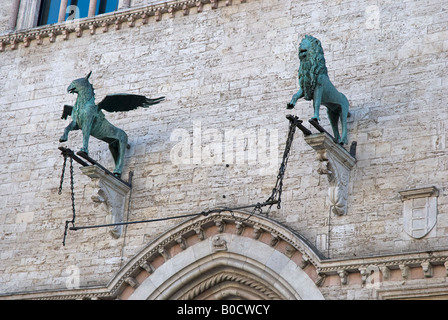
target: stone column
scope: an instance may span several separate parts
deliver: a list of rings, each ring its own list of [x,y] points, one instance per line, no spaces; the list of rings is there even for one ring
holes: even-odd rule
[[[10,17],[8,25],[8,30],[15,30],[17,21],[18,13],[20,5],[21,0],[14,0],[12,6],[11,14]]]
[[[68,0],[61,0],[61,3],[59,12],[58,21],[59,23],[65,21],[66,10],[67,8]]]
[[[18,12],[16,20],[16,30],[26,29],[35,27],[37,24],[39,15],[40,1],[22,0],[19,4]]]
[[[88,13],[88,17],[94,17],[96,12],[96,10],[97,0],[90,0],[89,8]]]

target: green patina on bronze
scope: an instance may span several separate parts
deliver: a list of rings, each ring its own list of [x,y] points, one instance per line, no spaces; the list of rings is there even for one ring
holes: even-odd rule
[[[336,141],[341,144],[348,144],[347,133],[347,119],[349,112],[349,102],[345,95],[338,91],[331,82],[328,76],[323,50],[320,41],[312,36],[306,35],[302,40],[299,47],[299,53],[300,65],[298,74],[300,89],[293,95],[291,100],[287,105],[287,109],[293,109],[298,99],[303,98],[308,101],[313,100],[314,116],[310,119],[320,121],[319,114],[320,106],[323,105],[327,107],[327,113],[334,135]],[[339,119],[341,121],[342,131],[339,135],[338,123]]]
[[[90,73],[86,77],[74,80],[67,89],[68,93],[77,93],[77,98],[74,106],[65,105],[62,119],[66,119],[68,115],[71,115],[72,121],[64,130],[63,134],[58,141],[63,142],[67,141],[69,131],[82,129],[83,139],[83,144],[80,151],[84,152],[88,155],[88,146],[90,135],[98,139],[107,142],[115,163],[114,174],[120,178],[122,172],[124,156],[128,145],[128,136],[123,130],[112,125],[106,118],[102,110],[110,112],[129,111],[141,107],[147,108],[164,100],[164,97],[152,99],[147,98],[141,95],[127,94],[112,94],[108,95],[99,103],[95,105],[95,98],[94,89],[89,81]]]

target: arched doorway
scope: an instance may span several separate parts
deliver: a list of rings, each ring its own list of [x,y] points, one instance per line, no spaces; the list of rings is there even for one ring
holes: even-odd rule
[[[261,216],[251,216],[249,220],[242,221],[248,214],[232,212],[222,212],[205,217],[196,217],[182,223],[150,244],[128,263],[119,276],[116,283],[122,288],[118,296],[121,299],[151,300],[156,299],[260,299],[264,300],[275,299],[324,299],[316,283],[317,273],[313,262],[319,259],[317,252],[296,233],[276,222]]]

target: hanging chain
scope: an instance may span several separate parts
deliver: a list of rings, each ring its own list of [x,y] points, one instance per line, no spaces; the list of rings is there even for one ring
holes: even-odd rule
[[[74,226],[76,214],[75,206],[74,185],[73,161],[73,158],[74,157],[70,156],[70,184],[71,192],[72,214],[72,220],[66,220],[65,225],[63,244],[65,247],[65,241],[68,229],[68,226],[71,222],[72,226]],[[64,153],[64,161],[61,176],[60,184],[58,194],[61,195],[62,193],[62,189],[64,178],[66,166],[67,158],[69,155],[66,153]]]
[[[290,151],[294,137],[295,132],[297,127],[297,122],[299,121],[297,117],[287,118],[290,120],[288,136],[287,139],[281,165],[277,176],[277,180],[274,188],[273,188],[271,196],[267,200],[267,202],[273,201],[277,200],[277,209],[281,209],[281,201],[283,182],[284,175],[286,170],[287,164],[289,157]],[[268,215],[271,209],[272,205],[268,209],[266,215]]]
[[[255,214],[259,215],[263,214],[263,206],[269,206],[266,212],[266,216],[268,216],[270,212],[273,205],[277,202],[277,209],[281,209],[281,200],[283,184],[283,180],[285,173],[286,169],[295,132],[299,122],[302,122],[295,116],[290,117],[286,117],[290,120],[288,135],[283,156],[281,165],[277,176],[277,180],[275,185],[269,198],[263,203],[257,203],[254,207],[252,211],[249,216],[244,219],[239,219],[235,216],[231,210],[230,211],[233,217],[240,222],[243,222],[247,220]]]
[[[63,194],[62,193],[62,189],[64,177],[66,165],[67,158],[67,154],[64,154],[64,161],[61,175],[60,184],[58,192],[59,195]]]
[[[289,130],[281,165],[278,172],[276,183],[269,198],[263,203],[258,203],[254,205],[237,208],[230,208],[210,210],[209,211],[200,213],[205,216],[211,213],[225,211],[229,211],[234,218],[240,222],[243,222],[247,220],[255,214],[259,215],[263,214],[263,206],[269,206],[266,213],[266,217],[270,213],[272,206],[277,203],[277,209],[281,209],[281,200],[283,184],[283,180],[285,173],[296,128],[299,127],[306,135],[311,133],[301,125],[302,120],[299,120],[297,116],[287,116],[290,122],[289,125]],[[60,185],[58,194],[61,194],[65,171],[67,156],[70,156],[70,169],[71,191],[72,213],[73,213],[72,220],[66,220],[63,243],[64,247],[69,224],[72,224],[72,228],[74,230],[113,225],[113,224],[85,227],[79,227],[75,228],[75,219],[76,215],[75,206],[74,188],[73,165],[73,158],[72,154],[63,153],[64,157],[64,162],[61,177]],[[249,207],[253,207],[253,209],[249,216],[244,219],[241,219],[234,216],[233,210],[238,210]],[[119,223],[121,224],[142,223],[151,221],[134,221],[136,222]],[[186,217],[185,216],[173,217],[175,218]]]
[[[74,183],[73,164],[73,159],[71,156],[70,161],[70,172],[71,188],[71,192],[72,210],[73,214],[71,223],[74,225],[76,213],[75,209],[75,205],[74,188]]]

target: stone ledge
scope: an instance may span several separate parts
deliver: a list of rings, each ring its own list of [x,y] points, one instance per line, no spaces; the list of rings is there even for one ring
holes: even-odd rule
[[[22,30],[17,31],[0,36],[0,52],[4,52],[7,45],[13,50],[17,49],[19,43],[23,43],[25,47],[29,47],[31,40],[36,40],[38,45],[42,44],[44,38],[48,38],[51,44],[56,41],[56,36],[62,36],[64,40],[68,40],[71,33],[76,33],[76,37],[81,37],[84,30],[88,30],[91,35],[95,34],[97,28],[102,28],[102,33],[108,32],[111,25],[116,30],[120,30],[123,23],[127,23],[130,28],[134,27],[136,20],[141,19],[143,24],[147,24],[150,16],[154,16],[156,22],[162,20],[162,14],[168,13],[170,18],[174,18],[177,11],[181,11],[184,16],[190,14],[190,8],[196,7],[198,13],[203,11],[204,4],[211,4],[212,9],[218,9],[218,2],[225,2],[225,6],[232,5],[232,0],[200,0],[196,1],[192,0],[179,1],[169,1],[137,8],[127,9],[93,17],[77,19],[76,20]],[[241,0],[242,4],[247,0]]]
[[[439,193],[437,188],[433,186],[429,187],[425,187],[399,191],[400,197],[401,195],[401,200],[403,201],[411,199],[429,197],[437,197]]]

